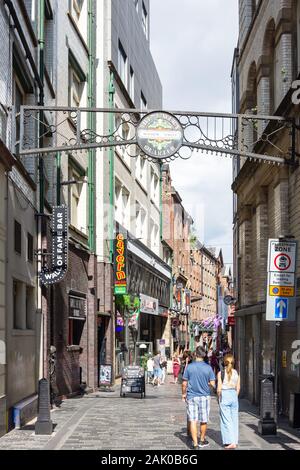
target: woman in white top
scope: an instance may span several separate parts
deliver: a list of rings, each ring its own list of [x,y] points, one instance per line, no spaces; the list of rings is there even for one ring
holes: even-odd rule
[[[221,431],[223,443],[226,449],[234,449],[238,446],[239,432],[239,424],[238,417],[239,407],[238,398],[240,390],[240,378],[238,373],[234,368],[234,358],[232,354],[227,354],[224,358],[224,362],[225,368],[223,373],[221,372],[218,373],[218,386],[217,391],[219,399]]]

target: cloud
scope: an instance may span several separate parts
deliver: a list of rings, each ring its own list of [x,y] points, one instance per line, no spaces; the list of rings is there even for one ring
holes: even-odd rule
[[[164,109],[175,110],[209,112],[231,112],[231,85],[230,76],[234,49],[237,43],[238,31],[238,2],[234,0],[183,0],[150,0],[150,14],[151,22],[150,33],[152,53],[163,85]],[[232,262],[232,194],[231,190],[232,174],[231,160],[223,157],[207,156],[197,153],[189,161],[177,161],[171,164],[171,172],[174,185],[183,199],[184,205],[194,218],[199,235],[207,245],[214,245],[223,247],[225,262]]]

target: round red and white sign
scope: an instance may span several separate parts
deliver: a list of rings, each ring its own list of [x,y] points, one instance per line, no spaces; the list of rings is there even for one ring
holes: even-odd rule
[[[287,254],[281,253],[275,257],[274,262],[276,269],[280,271],[285,271],[289,269],[291,265],[291,258]]]

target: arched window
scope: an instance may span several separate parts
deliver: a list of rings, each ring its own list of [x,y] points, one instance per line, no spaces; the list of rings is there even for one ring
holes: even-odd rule
[[[276,74],[275,51],[275,23],[273,19],[268,23],[265,33],[263,45],[263,61],[266,72],[266,76],[261,90],[261,94],[260,98],[263,105],[262,111],[272,114],[275,112],[276,104]]]

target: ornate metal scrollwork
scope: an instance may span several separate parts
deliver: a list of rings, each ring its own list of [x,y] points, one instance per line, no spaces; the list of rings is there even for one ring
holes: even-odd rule
[[[151,112],[132,109],[111,109],[22,106],[20,114],[20,141],[15,143],[20,156],[36,154],[45,154],[57,152],[71,152],[84,151],[90,149],[114,147],[121,149],[134,159],[140,155],[150,161],[170,162],[178,158],[188,159],[196,152],[235,157],[239,156],[247,159],[267,162],[277,164],[284,164],[294,159],[293,142],[293,121],[285,118],[273,116],[218,114],[176,111],[172,112],[153,111]],[[155,140],[155,129],[157,129],[157,148],[164,148],[160,145],[161,135],[167,141],[172,132],[176,133],[176,129],[159,129],[159,121],[168,116],[179,124],[177,131],[182,131],[182,138],[179,148],[173,153],[167,149],[154,155],[139,144],[138,134],[141,123],[152,114],[157,114],[158,125],[146,130],[145,136],[149,135],[150,142]],[[99,122],[99,128],[106,130],[102,135],[87,126],[89,113],[93,114],[94,120]],[[39,145],[44,140],[44,147]],[[113,115],[115,119],[109,119]]]

